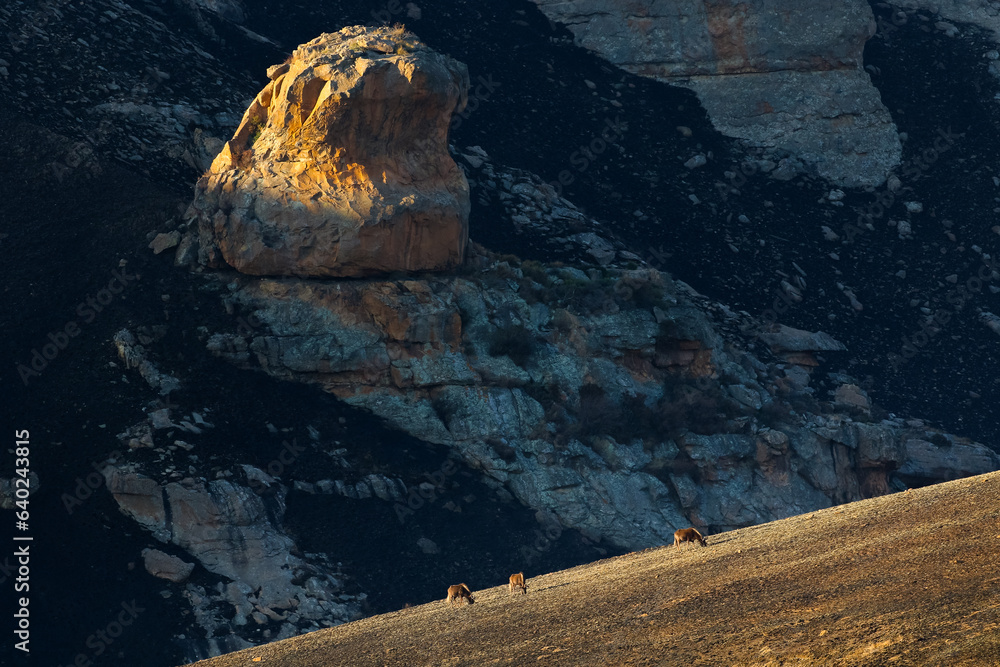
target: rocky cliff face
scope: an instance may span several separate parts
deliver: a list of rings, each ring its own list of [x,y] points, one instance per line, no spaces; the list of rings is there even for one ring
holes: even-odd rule
[[[665,543],[677,527],[692,523],[713,532],[763,522],[924,482],[995,469],[1000,462],[987,447],[925,428],[921,422],[874,418],[870,401],[850,377],[819,372],[822,355],[845,349],[829,336],[772,325],[766,328],[648,267],[600,236],[600,227],[534,177],[495,168],[482,153],[470,148],[469,168],[494,197],[519,209],[525,228],[544,226],[542,236],[578,250],[575,266],[551,266],[499,257],[479,247],[459,275],[326,283],[294,279],[228,278],[228,309],[249,314],[262,325],[244,333],[218,332],[208,342],[211,351],[244,367],[259,368],[277,377],[316,384],[419,438],[451,447],[461,459],[553,523],[631,549]],[[747,343],[759,339],[769,352],[763,360],[747,352]]]
[[[188,215],[198,221],[201,263],[217,268],[226,265],[254,275],[361,276],[400,271],[443,270],[461,263],[468,234],[468,184],[447,151],[447,132],[452,113],[465,107],[469,79],[464,65],[430,50],[412,35],[399,29],[348,28],[320,37],[296,49],[287,63],[269,69],[270,82],[256,97],[233,136],[198,183],[196,198]]]
[[[718,131],[761,149],[767,163],[785,161],[777,175],[790,176],[804,168],[838,184],[853,186],[879,185],[899,161],[902,149],[891,117],[861,66],[865,42],[876,32],[872,12],[865,1],[813,3],[806,11],[800,3],[783,0],[755,0],[751,2],[713,2],[647,3],[534,0],[541,10],[552,20],[568,26],[577,43],[630,72],[689,87],[696,92]]]

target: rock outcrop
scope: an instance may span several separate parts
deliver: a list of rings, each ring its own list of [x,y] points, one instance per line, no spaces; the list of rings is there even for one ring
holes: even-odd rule
[[[1000,459],[985,446],[955,439],[915,422],[873,418],[866,396],[849,377],[819,374],[819,354],[844,350],[831,336],[778,326],[759,332],[764,361],[746,351],[754,323],[608,245],[610,255],[593,256],[581,245],[577,266],[548,266],[498,257],[476,246],[463,273],[432,278],[322,282],[227,276],[227,309],[251,314],[261,326],[241,332],[218,332],[209,339],[209,350],[240,365],[290,380],[314,383],[421,439],[447,445],[495,486],[502,486],[548,521],[630,549],[666,543],[677,526],[695,524],[714,532],[763,522],[924,482],[997,469]],[[500,199],[564,214],[524,217],[524,226],[544,225],[546,239],[596,235],[600,228],[536,179],[498,173],[486,162]],[[817,379],[832,384],[832,401],[819,401]]]
[[[719,131],[762,150],[766,157],[786,160],[782,175],[793,174],[799,166],[842,186],[879,185],[901,158],[901,146],[891,117],[862,67],[863,47],[876,30],[871,8],[863,0],[804,4],[785,0],[758,0],[735,2],[624,3],[613,0],[533,0],[550,19],[568,26],[579,44],[632,73],[693,88]]]
[[[219,580],[214,592],[188,582],[185,593],[206,636],[188,641],[185,651],[192,657],[207,657],[254,644],[242,635],[252,636],[255,629],[273,622],[281,638],[354,619],[359,614],[361,597],[344,596],[339,580],[320,565],[293,554],[296,545],[281,529],[286,489],[266,473],[249,465],[237,466],[225,478],[208,481],[204,478],[188,477],[175,482],[163,482],[143,472],[142,466],[134,463],[108,463],[103,470],[106,484],[122,511],[161,542],[181,548]],[[156,550],[143,551],[144,565],[152,575],[180,583],[187,579],[195,565]]]
[[[186,562],[182,559],[165,553],[159,550],[146,548],[142,552],[145,569],[153,576],[171,581],[175,583],[181,583],[187,580],[194,569],[194,564]]]
[[[452,114],[465,108],[469,78],[464,65],[433,51],[403,29],[353,27],[322,36],[297,48],[287,63],[269,68],[270,80],[246,112],[238,129],[198,183],[189,218],[198,220],[201,262],[212,267],[230,266],[247,274],[348,277],[452,268],[462,262],[468,235],[469,194],[467,181],[447,151],[447,134]]]

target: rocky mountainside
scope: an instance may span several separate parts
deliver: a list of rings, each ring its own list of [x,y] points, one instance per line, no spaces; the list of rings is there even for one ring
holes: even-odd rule
[[[570,27],[576,42],[629,72],[691,87],[719,131],[760,150],[767,169],[787,178],[804,168],[838,185],[875,187],[881,185],[901,159],[901,146],[895,124],[863,67],[862,55],[866,41],[875,34],[876,24],[871,8],[863,1],[817,3],[804,12],[800,2],[778,0],[749,3],[651,3],[637,7],[634,3],[534,0],[550,19]]]
[[[691,522],[716,531],[749,525],[918,484],[997,469],[1000,461],[988,447],[930,429],[918,420],[875,419],[870,399],[851,377],[823,371],[816,355],[845,349],[828,336],[750,320],[704,298],[601,239],[599,227],[535,180],[497,184],[507,198],[559,215],[546,225],[544,235],[578,245],[575,266],[546,266],[476,250],[460,277],[407,277],[331,283],[226,277],[226,306],[258,324],[253,330],[215,333],[208,343],[210,350],[246,368],[260,368],[276,377],[314,383],[419,438],[451,447],[463,461],[556,524],[632,550],[665,542],[678,524]],[[770,349],[765,362],[744,351],[747,338],[759,338]],[[488,176],[493,167],[482,157],[474,159]]]
[[[489,581],[499,570],[553,571],[668,540],[678,525],[696,524],[712,534],[850,500],[995,469],[996,319],[996,53],[990,4],[814,7],[781,19],[801,42],[768,45],[771,2],[686,22],[706,70],[678,77],[629,69],[577,35],[604,32],[668,62],[609,11],[605,27],[552,23],[527,1],[476,7],[450,3],[277,5],[255,2],[107,0],[37,4],[16,0],[1,8],[0,87],[13,103],[0,123],[4,299],[0,311],[9,350],[10,427],[33,430],[39,617],[37,659],[50,663],[177,664],[437,598],[442,580]],[[759,114],[760,145],[719,121],[767,93],[749,85],[784,63],[800,84],[849,75],[867,116],[836,110],[856,98],[819,86],[835,110],[805,96],[784,127],[785,113]],[[112,646],[95,641],[125,604],[141,616]],[[696,79],[719,93],[713,100],[674,85]],[[888,173],[885,188],[869,193],[849,184],[878,182]],[[400,21],[410,30],[347,28]],[[864,156],[856,146],[887,148]]]
[[[823,510],[776,522],[708,537],[706,549],[696,545],[664,546],[546,575],[526,571],[527,595],[510,595],[503,572],[485,581],[470,581],[475,604],[453,607],[442,600],[199,663],[199,667],[233,667],[255,662],[278,666],[450,664],[469,665],[500,661],[512,664],[602,665],[613,664],[771,665],[789,663],[859,666],[876,664],[981,666],[997,664],[1000,648],[996,630],[1000,615],[996,597],[999,477],[993,474]]]
[[[222,274],[226,310],[255,323],[251,329],[212,332],[207,349],[245,368],[259,368],[275,377],[313,383],[423,441],[443,445],[491,486],[533,510],[547,531],[577,530],[589,540],[631,550],[665,543],[679,525],[692,523],[707,531],[731,530],[907,487],[997,469],[1000,460],[989,448],[910,421],[880,418],[856,380],[839,373],[820,373],[817,355],[846,349],[831,337],[753,320],[710,301],[645,264],[634,252],[616,248],[599,226],[538,179],[498,177],[488,155],[473,146],[462,158],[502,201],[518,202],[520,222],[579,256],[571,265],[549,266],[472,248],[457,276],[409,275],[383,278],[317,281],[307,277],[265,278]],[[244,227],[283,251],[296,251],[294,229],[324,228],[329,213],[302,220],[283,211],[266,225],[238,211],[269,209],[250,202],[234,212],[229,201],[253,201],[234,184],[232,199],[205,197],[206,188],[224,192],[221,184],[199,187],[176,263],[192,262],[198,244],[199,269],[223,266],[211,252],[222,238],[247,252]],[[309,135],[320,138],[311,151],[288,157],[289,172],[306,173],[324,168],[335,153],[351,163],[372,164],[381,154],[377,140],[340,147],[347,130],[338,113],[309,115]],[[231,173],[230,182],[255,181],[255,159],[271,150],[263,137],[249,142],[249,129],[270,105],[273,90],[285,90],[283,67],[272,70],[273,81],[254,102],[211,170]],[[301,52],[362,51],[374,48],[398,68],[415,37],[398,30],[352,28],[316,39]],[[391,137],[413,134],[411,124],[436,113],[432,127],[447,126],[460,95],[450,105],[406,115],[389,112],[377,131]],[[325,273],[352,272],[356,261],[342,257],[335,243],[304,246]],[[297,89],[322,91],[317,100],[338,99],[338,88],[319,72],[301,69],[292,58]],[[280,106],[267,120],[271,135],[295,136],[306,113],[280,113]],[[280,189],[289,209],[315,199],[316,178],[299,190],[291,179]],[[331,201],[355,190],[355,181],[336,178],[318,186]],[[352,88],[381,90],[382,69],[361,65],[362,76]],[[187,544],[178,543],[214,572],[252,585],[253,577],[210,564]],[[764,362],[745,350],[750,337],[768,346]],[[223,252],[228,262],[252,275],[260,271]],[[406,517],[405,490],[392,500],[401,519]],[[394,227],[377,215],[365,223],[375,229]],[[521,555],[530,564],[539,550],[523,544]],[[321,480],[302,480],[301,490],[317,489]],[[421,192],[426,184],[414,174],[411,187]],[[232,628],[245,625],[237,606]],[[419,62],[411,78],[423,79]],[[349,494],[346,484],[331,492]],[[296,599],[284,586],[281,597]]]

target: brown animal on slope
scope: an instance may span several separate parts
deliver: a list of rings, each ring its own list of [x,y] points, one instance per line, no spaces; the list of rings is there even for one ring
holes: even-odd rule
[[[526,594],[526,584],[523,572],[510,575],[509,582],[509,593],[513,594],[516,588],[521,588],[522,594]]]
[[[708,546],[704,538],[699,531],[694,528],[678,529],[674,534],[674,546],[676,547],[685,542],[698,542],[703,547]]]
[[[448,593],[446,601],[452,604],[460,603],[462,599],[466,599],[469,605],[475,603],[468,585],[464,584],[453,585],[448,588]]]

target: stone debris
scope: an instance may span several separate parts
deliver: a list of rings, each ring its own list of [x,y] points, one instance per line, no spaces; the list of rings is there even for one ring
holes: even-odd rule
[[[157,255],[166,250],[175,247],[180,243],[181,235],[179,231],[175,230],[168,233],[157,234],[155,238],[150,242],[149,247]]]
[[[984,311],[979,314],[979,320],[995,333],[1000,335],[1000,317],[988,311]]]
[[[182,583],[187,580],[195,567],[193,563],[188,563],[177,557],[169,555],[159,550],[147,548],[142,551],[142,555],[145,568],[150,574],[156,577],[166,579],[175,583]]]

